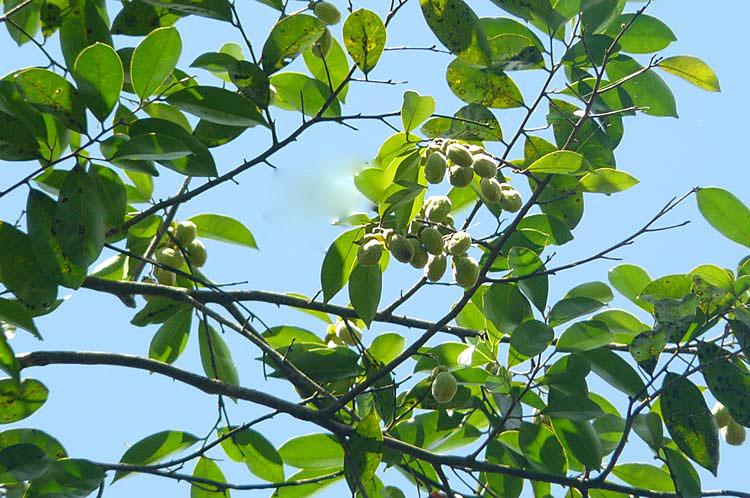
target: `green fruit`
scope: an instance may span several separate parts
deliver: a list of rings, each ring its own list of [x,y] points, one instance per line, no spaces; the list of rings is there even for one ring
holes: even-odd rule
[[[473,159],[471,152],[465,146],[458,144],[449,144],[446,150],[446,154],[448,158],[455,164],[459,166],[465,167],[469,167],[472,165]]]
[[[426,266],[429,257],[427,252],[418,239],[414,238],[409,238],[408,240],[412,248],[413,254],[410,263],[412,267],[419,269],[423,268]]]
[[[433,381],[431,390],[433,398],[438,402],[443,404],[451,402],[456,394],[458,386],[456,379],[450,372],[440,372],[435,377]]]
[[[169,247],[164,247],[156,250],[156,260],[160,263],[167,266],[174,268],[181,268],[184,263],[184,259],[180,251]]]
[[[175,238],[179,244],[184,246],[190,243],[197,238],[197,227],[194,222],[188,221],[183,221],[176,226],[174,233]]]
[[[465,289],[470,288],[476,284],[479,273],[479,265],[475,259],[467,256],[453,257],[453,271],[456,282]]]
[[[446,157],[440,152],[435,151],[430,153],[427,157],[424,170],[425,177],[428,182],[434,184],[438,184],[442,182],[446,171]]]
[[[447,257],[442,254],[430,256],[426,267],[425,268],[425,275],[428,280],[432,282],[438,282],[443,276],[447,268]]]
[[[324,32],[317,41],[316,41],[311,50],[313,54],[319,58],[325,58],[328,54],[332,45],[332,36],[329,30],[327,28]]]
[[[205,246],[200,240],[196,239],[187,246],[188,257],[190,262],[193,267],[199,268],[205,265],[207,258],[207,251]]]
[[[346,322],[342,320],[336,321],[335,330],[335,335],[341,343],[352,346],[354,346],[360,343],[362,335],[360,329],[350,322]]]
[[[445,221],[451,210],[452,206],[450,199],[446,196],[434,196],[427,199],[425,206],[425,213],[428,220],[439,223]]]
[[[717,402],[712,409],[713,414],[717,423],[718,427],[722,428],[727,426],[732,420],[731,416],[728,411],[726,407],[721,403]]]
[[[449,180],[450,184],[458,188],[465,187],[469,185],[473,179],[474,171],[469,167],[457,166],[453,166],[449,168]]]
[[[472,244],[471,236],[466,232],[460,231],[451,235],[446,244],[446,249],[449,254],[455,256],[460,256],[465,254],[470,248]]]
[[[501,201],[503,193],[499,183],[496,178],[483,178],[480,183],[480,191],[483,198],[488,204],[496,204]]]
[[[156,267],[153,273],[158,283],[162,285],[173,286],[176,284],[176,275],[174,272]]]
[[[470,153],[474,156],[486,153],[485,148],[479,145],[475,144],[469,144],[467,147]]]
[[[742,445],[745,441],[746,437],[746,432],[745,428],[735,421],[731,419],[728,424],[722,431],[725,440],[727,444],[734,446],[738,446]]]
[[[438,229],[433,227],[428,226],[423,229],[420,235],[421,241],[428,253],[435,255],[442,253],[444,246],[444,241],[442,235]]]
[[[389,238],[389,249],[394,258],[403,263],[409,263],[413,257],[414,253],[411,245],[407,238],[399,234],[395,234]]]
[[[436,376],[442,372],[448,372],[450,371],[448,367],[444,365],[439,365],[435,367],[434,367],[431,373],[430,378],[430,379],[434,380]]]
[[[523,201],[520,194],[517,190],[513,189],[511,190],[503,190],[501,199],[500,200],[501,205],[504,210],[509,212],[514,213],[520,210],[523,204]]]
[[[315,4],[314,13],[320,20],[329,25],[334,25],[340,22],[341,18],[341,14],[337,7],[332,3],[323,1]]]
[[[376,239],[370,239],[359,246],[357,254],[357,261],[362,266],[370,266],[377,265],[380,261],[383,249],[382,243]]]
[[[472,168],[477,175],[483,178],[495,178],[497,175],[497,165],[494,159],[485,154],[474,155],[473,159]]]

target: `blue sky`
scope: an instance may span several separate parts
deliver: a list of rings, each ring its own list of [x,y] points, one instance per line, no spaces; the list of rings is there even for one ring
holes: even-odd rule
[[[666,21],[679,38],[663,55],[696,55],[712,65],[721,80],[722,94],[709,94],[665,75],[677,98],[680,119],[640,117],[626,121],[626,136],[617,153],[619,167],[638,177],[642,182],[629,191],[612,197],[588,196],[585,214],[572,243],[558,249],[554,261],[562,263],[586,256],[626,237],[652,216],[665,202],[697,185],[725,187],[750,204],[750,183],[745,178],[749,163],[746,152],[748,104],[742,46],[750,5],[736,0],[701,6],[675,0],[659,0],[648,12]],[[239,184],[226,184],[181,209],[178,218],[204,212],[227,213],[243,221],[256,234],[260,252],[209,242],[207,273],[217,282],[247,281],[246,288],[314,294],[318,289],[320,263],[329,244],[341,230],[328,224],[333,217],[365,205],[351,185],[351,174],[373,156],[390,131],[379,123],[363,123],[358,133],[333,124],[312,128],[302,139],[272,159],[277,169],[257,167],[239,177]],[[170,427],[204,435],[216,418],[216,400],[159,376],[113,368],[60,366],[32,369],[25,374],[40,379],[51,389],[50,399],[40,411],[16,426],[42,428],[59,438],[72,456],[115,462],[129,445],[148,434]],[[145,355],[156,327],[136,328],[128,325],[133,313],[112,297],[83,290],[75,293],[53,316],[38,321],[46,341],[41,343],[21,333],[13,342],[15,350],[80,350],[111,351]],[[747,251],[714,233],[700,217],[692,199],[673,212],[666,222],[693,221],[680,230],[648,235],[616,254],[628,262],[642,265],[653,276],[686,272],[699,264],[708,262],[732,268]],[[443,75],[449,57],[425,52],[386,52],[371,77],[409,82],[398,86],[352,83],[345,113],[393,111],[400,108],[402,92],[409,88],[436,98],[439,113],[451,114],[462,105],[449,91]],[[221,22],[189,19],[179,23],[185,46],[179,67],[186,68],[198,54],[217,50],[226,41],[240,41],[236,32]],[[390,29],[388,46],[429,45],[435,42],[422,19],[416,0],[410,0]],[[186,496],[188,485],[141,476],[121,480],[104,494],[111,498],[146,496]],[[719,479],[704,475],[704,487],[747,489],[747,477],[743,475],[750,446],[734,448],[723,445]],[[244,384],[286,396],[295,394],[278,381],[264,382],[254,351],[233,337],[227,337]],[[251,130],[233,143],[215,152],[221,173],[267,145],[268,139],[261,130]],[[403,310],[418,317],[438,318],[459,295],[458,291],[438,286],[420,295]],[[577,283],[605,279],[612,262],[595,262],[576,272],[563,273],[551,280],[551,303]],[[17,50],[4,29],[0,33],[0,74],[44,60],[30,45]],[[240,6],[252,39],[259,48],[273,19],[271,9],[248,0]],[[323,324],[298,312],[259,305],[252,308],[271,325],[296,324],[324,334]],[[291,436],[317,430],[288,418],[279,417],[258,427],[278,445]],[[388,302],[420,276],[417,272],[393,266],[386,274],[383,302]],[[0,220],[17,220],[27,192],[21,191],[0,200]],[[195,335],[176,365],[201,372]],[[27,163],[3,163],[3,185],[28,173],[35,166]],[[229,408],[233,423],[240,423],[264,412],[242,403]],[[176,190],[180,178],[166,171],[156,196],[165,197]],[[517,80],[528,100],[534,95],[539,75],[521,74]],[[230,480],[247,483],[253,479],[240,464],[224,464]],[[651,461],[651,456],[638,441],[622,461]],[[521,115],[516,111],[496,112],[508,135]],[[503,13],[486,0],[473,2],[480,15],[500,17]],[[365,343],[380,332],[397,331],[412,339],[417,332],[378,326],[365,333]],[[278,111],[282,130],[291,130],[299,121],[298,115]],[[383,13],[388,3],[370,1],[358,4]],[[478,233],[493,228],[485,218],[473,227]],[[220,84],[205,72],[194,71],[206,84]],[[119,36],[116,47],[134,45],[136,40]],[[619,298],[612,306],[635,309]],[[303,71],[297,63],[290,69]],[[336,300],[344,303],[344,292]]]

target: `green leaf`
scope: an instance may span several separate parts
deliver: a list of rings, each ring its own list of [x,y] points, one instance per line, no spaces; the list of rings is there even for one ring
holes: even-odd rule
[[[428,25],[439,40],[449,51],[468,64],[482,66],[490,66],[492,61],[492,53],[485,33],[475,12],[463,0],[420,0],[423,15]]]
[[[368,74],[376,65],[384,49],[386,41],[386,30],[383,22],[378,15],[368,9],[359,9],[348,16],[343,27],[343,41],[347,51],[355,63],[363,73]]]
[[[634,59],[626,55],[620,55],[610,60],[606,67],[606,72],[613,84],[628,78],[628,80],[623,82],[621,88],[625,90],[636,106],[645,108],[644,113],[655,116],[678,117],[674,96],[664,81],[651,69],[632,77],[632,75],[643,70],[642,66]]]
[[[266,123],[258,108],[251,100],[244,96],[222,88],[206,86],[195,86],[182,89],[172,94],[167,97],[167,102],[181,110],[211,122],[222,125],[252,127],[260,124],[265,126]]]
[[[10,429],[0,433],[0,448],[4,448],[18,444],[30,444],[42,449],[48,458],[56,460],[64,458],[68,456],[65,450],[58,440],[45,432],[35,429],[21,429]]]
[[[534,424],[522,421],[519,431],[518,437],[520,449],[525,457],[536,467],[545,472],[558,475],[566,474],[568,464],[563,448],[553,432],[545,426],[541,424]]]
[[[192,318],[192,311],[189,309],[183,309],[174,314],[161,326],[152,339],[149,349],[149,358],[171,364],[178,358],[186,346],[189,336]]]
[[[142,0],[132,0],[124,3],[122,9],[117,15],[112,23],[112,34],[117,34],[133,36],[145,36],[155,29],[173,25],[182,16],[172,13],[168,9],[159,8]]]
[[[578,153],[566,150],[560,150],[545,155],[530,165],[526,170],[536,173],[550,173],[571,174],[577,172],[582,168],[584,159],[582,155]]]
[[[621,264],[611,269],[608,274],[608,280],[611,285],[626,298],[643,309],[650,312],[654,309],[652,304],[639,297],[644,288],[651,282],[651,278],[645,270],[635,265],[627,264]]]
[[[232,218],[226,216],[214,214],[200,214],[190,217],[188,220],[196,224],[198,228],[198,236],[205,238],[235,244],[254,249],[259,249],[253,235],[242,223]]]
[[[506,334],[512,334],[516,327],[527,320],[533,318],[531,307],[528,301],[516,286],[512,285],[496,283],[491,286],[484,296],[484,312],[487,318],[502,332]]]
[[[581,0],[581,19],[584,26],[591,32],[600,32],[606,30],[622,12],[625,5],[625,0]]]
[[[124,220],[127,210],[127,192],[124,183],[115,171],[105,166],[92,164],[89,171],[89,175],[93,182],[100,199],[100,204],[103,209],[105,228],[107,230],[115,228],[119,228]]]
[[[0,382],[0,424],[7,424],[16,422],[24,419],[28,417],[38,410],[46,401],[48,396],[48,390],[44,384],[37,380],[33,379],[25,379],[19,385],[15,379],[2,379]]]
[[[40,27],[40,8],[41,2],[35,1],[29,3],[25,3],[21,0],[6,0],[3,5],[5,15],[12,10],[15,11],[7,17],[5,23],[9,33],[13,39],[19,46],[27,42],[36,35]]]
[[[289,347],[280,350],[287,360],[313,379],[321,383],[343,380],[347,380],[362,374],[363,370],[358,363],[359,355],[347,347],[328,347],[317,342],[312,344],[308,343],[293,344]],[[280,372],[273,372],[272,377],[283,378],[284,374]],[[267,363],[275,366],[273,360],[266,359]]]
[[[448,84],[454,94],[463,101],[469,103],[476,103],[491,108],[516,108],[524,105],[523,96],[513,80],[502,71],[492,68],[479,68],[461,59],[456,59],[448,65],[446,76]]]
[[[550,311],[548,317],[550,325],[554,327],[570,321],[576,318],[590,314],[600,309],[605,305],[602,301],[583,296],[574,296],[576,297],[565,298],[557,302]]]
[[[341,112],[339,101],[331,98],[331,91],[327,84],[321,81],[299,73],[289,72],[284,72],[271,77],[270,81],[276,90],[274,105],[282,109],[302,112],[306,115],[313,116],[320,114],[326,117],[339,116]]]
[[[208,377],[230,384],[239,385],[239,380],[238,373],[229,348],[219,333],[213,327],[207,326],[203,321],[199,326],[199,342],[201,362],[204,371]]]
[[[439,137],[468,140],[496,141],[502,140],[503,136],[502,130],[497,119],[490,110],[479,104],[468,104],[457,111],[454,115],[455,119],[444,117],[431,118],[421,128],[422,133],[431,138]]]
[[[0,278],[5,286],[9,290],[30,310],[32,315],[39,315],[53,309],[57,296],[57,285],[38,265],[34,258],[30,238],[25,234],[8,223],[0,222],[0,245],[3,249],[0,253]]]
[[[264,108],[268,106],[270,98],[270,92],[269,79],[261,67],[256,64],[242,60],[239,61],[236,60],[228,65],[228,74],[231,81],[237,86],[241,93],[250,99],[257,105]]]
[[[514,329],[511,335],[510,343],[516,351],[528,357],[532,357],[545,351],[554,337],[554,333],[553,329],[541,321],[534,320],[524,322]]]
[[[313,47],[303,53],[304,62],[311,74],[317,79],[325,84],[330,89],[337,89],[347,78],[349,71],[349,63],[346,56],[346,53],[339,42],[333,37],[331,37],[331,45],[327,53],[324,57]],[[337,95],[338,100],[344,103],[349,87],[347,83]]]
[[[0,112],[0,159],[7,161],[24,161],[37,159],[41,157],[39,144],[34,136],[21,120],[4,112]]]
[[[396,333],[384,333],[377,336],[372,342],[368,349],[369,354],[374,359],[383,364],[388,364],[398,356],[404,349],[406,341],[404,337]]]
[[[167,138],[182,143],[182,149],[188,149],[191,154],[179,158],[159,159],[153,158],[161,164],[184,175],[198,177],[217,176],[216,165],[212,155],[204,144],[178,124],[158,118],[145,118],[132,123],[130,127],[130,135],[135,138],[140,135],[151,134],[156,134],[159,139]]]
[[[344,286],[348,281],[356,262],[356,257],[358,246],[354,242],[360,239],[364,233],[364,229],[358,228],[346,232],[340,235],[330,246],[324,258],[321,269],[321,283],[324,299],[326,303],[337,294]]]
[[[99,41],[112,46],[112,39],[105,2],[101,0],[58,0],[59,4],[55,3],[61,11],[59,14],[62,19],[60,26],[60,46],[67,68],[72,68],[78,56],[85,48]],[[42,16],[47,15],[43,7]],[[47,5],[52,3],[48,1]]]
[[[221,445],[228,457],[237,462],[244,462],[252,473],[264,480],[271,482],[282,482],[284,478],[283,462],[280,455],[271,442],[260,433],[248,428],[235,433],[229,438],[222,440]],[[222,436],[229,432],[229,428],[223,428],[218,432]]]
[[[557,342],[556,348],[558,351],[573,352],[589,351],[609,344],[613,338],[613,334],[604,323],[591,320],[575,323],[565,330]]]
[[[664,378],[660,399],[662,414],[665,424],[670,435],[679,448],[691,459],[716,475],[719,462],[719,439],[718,428],[700,390],[684,376],[668,372]]]
[[[309,435],[298,436],[288,440],[279,448],[279,452],[285,464],[293,467],[305,469],[321,469],[333,467],[341,467],[344,463],[344,450],[338,442],[333,436],[326,434],[307,434]]]
[[[344,471],[346,480],[352,493],[359,491],[359,486],[372,480],[382,459],[383,434],[380,425],[380,420],[375,410],[371,409],[369,414],[356,423],[354,432],[349,439],[344,464]]]
[[[227,22],[232,22],[232,17],[231,4],[226,0],[144,0],[148,3],[160,7],[185,15],[194,15]]]
[[[631,398],[641,398],[646,395],[644,382],[640,376],[632,366],[617,354],[612,351],[604,349],[586,351],[583,355],[589,360],[593,372],[594,372],[611,386],[621,391]]]
[[[555,434],[566,451],[566,453],[574,458],[588,469],[597,470],[600,468],[602,457],[602,447],[601,442],[596,432],[590,423],[586,421],[581,421],[553,418],[552,424]]]
[[[662,420],[658,414],[654,412],[649,412],[644,414],[642,413],[636,415],[634,419],[633,426],[634,431],[655,451],[662,446],[663,434]]]
[[[111,161],[134,160],[156,160],[163,161],[174,160],[186,157],[192,154],[192,151],[184,144],[176,139],[169,136],[151,132],[133,136],[130,140],[123,142],[110,159]]]
[[[17,385],[20,379],[20,365],[14,351],[13,350],[8,342],[8,338],[4,332],[0,336],[0,370],[4,371]],[[4,323],[0,323],[0,330],[9,329],[7,328],[13,329],[14,325],[6,322]]]
[[[182,50],[182,42],[178,30],[173,27],[162,27],[153,31],[140,42],[133,53],[130,68],[130,80],[136,94],[142,101],[154,94],[170,76],[178,61]]]
[[[714,187],[709,188],[701,188],[696,195],[699,210],[708,223],[723,235],[733,241],[750,248],[750,209],[740,200],[728,191]]]
[[[60,120],[63,125],[74,131],[82,133],[87,133],[85,105],[78,91],[66,80],[61,76],[48,70],[37,68],[30,68],[16,74],[14,80],[16,86],[28,103],[43,113],[47,113]]]
[[[165,430],[148,436],[133,444],[121,457],[120,462],[133,465],[149,465],[160,461],[168,456],[188,448],[197,442],[200,439],[189,433],[173,430]],[[116,471],[113,481],[114,482],[131,473],[128,471]]]
[[[193,131],[193,135],[205,145],[210,148],[221,146],[239,137],[247,128],[243,126],[230,126],[217,124],[204,120],[200,120]]]
[[[226,483],[226,478],[218,465],[212,460],[202,456],[198,461],[193,472],[193,477],[204,479],[208,479],[214,482],[222,483]],[[205,498],[222,497],[229,498],[231,495],[229,489],[218,489],[214,486],[209,484],[204,484],[193,482],[191,485],[190,498]]]
[[[648,330],[641,333],[632,340],[629,346],[629,351],[638,364],[648,372],[653,373],[655,367],[659,357],[666,344],[666,333],[662,330]]]
[[[746,427],[750,427],[750,407],[747,402],[750,391],[750,375],[745,368],[739,366],[726,358],[728,352],[711,343],[700,342],[698,346],[698,357],[700,361],[701,371],[710,391],[716,399],[725,405],[733,419],[738,423]]]
[[[642,463],[626,463],[615,466],[612,471],[614,475],[628,484],[638,487],[660,492],[671,493],[675,491],[674,484],[671,479],[669,473],[662,469],[654,466]]]
[[[97,259],[103,247],[106,229],[104,212],[96,183],[89,174],[77,165],[69,172],[64,181],[58,198],[53,229],[63,251],[71,260],[75,264],[85,268]]]
[[[349,279],[348,291],[351,303],[358,315],[369,327],[376,314],[378,305],[380,301],[382,284],[382,274],[379,265],[365,266],[357,264],[353,269]]]
[[[282,18],[273,28],[262,49],[261,63],[266,73],[270,75],[290,63],[300,54],[311,47],[323,34],[326,28],[324,23],[315,17],[305,14],[299,13]]]
[[[721,92],[719,80],[712,68],[700,59],[690,56],[674,56],[663,59],[659,62],[657,67],[669,73],[679,77],[699,88],[712,92]]]
[[[123,67],[120,58],[111,46],[101,43],[96,43],[83,50],[77,58],[72,72],[82,97],[93,114],[102,122],[110,114],[118,102],[124,79]]]
[[[411,91],[404,92],[401,114],[404,131],[408,133],[410,132],[432,115],[435,110],[435,101],[433,97],[419,95],[417,92]]]
[[[298,327],[290,326],[277,326],[269,329],[262,334],[265,340],[275,349],[281,349],[289,346],[295,343],[315,343],[323,345],[323,341],[316,335],[312,332]]]
[[[665,447],[661,450],[664,454],[667,466],[677,491],[680,496],[684,498],[699,498],[702,496],[700,476],[687,459],[679,452],[669,447]]]
[[[34,324],[32,316],[24,305],[17,301],[0,298],[0,321],[31,332],[37,338],[41,339],[41,336],[35,324]]]
[[[677,39],[672,30],[662,21],[652,16],[642,13],[638,15],[632,13],[623,14],[608,28],[607,33],[611,36],[617,36],[621,30],[621,26],[629,24],[629,28],[623,33],[618,42],[623,51],[631,53],[652,53],[660,51],[666,48]]]
[[[83,498],[88,496],[98,488],[104,480],[106,475],[103,469],[94,463],[87,460],[66,458],[51,463],[49,470],[42,476],[32,481],[24,497],[29,498],[47,498],[51,497],[72,498]]]
[[[5,484],[17,483],[23,481],[32,480],[44,474],[50,466],[50,462],[43,450],[34,445],[28,444],[18,444],[0,449],[0,483]]]
[[[585,174],[578,183],[578,190],[584,192],[610,194],[620,192],[628,189],[638,184],[640,180],[625,172],[609,168],[599,168]]]
[[[558,395],[549,401],[548,406],[544,409],[543,413],[553,417],[582,421],[587,420],[594,419],[603,415],[603,411],[599,405],[587,397],[581,396]]]

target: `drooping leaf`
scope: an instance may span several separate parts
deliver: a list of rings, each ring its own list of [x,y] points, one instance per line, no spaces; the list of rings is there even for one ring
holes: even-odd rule
[[[596,432],[590,423],[586,421],[579,421],[556,418],[552,418],[552,427],[557,437],[569,456],[574,458],[588,469],[599,469],[602,458],[602,447],[601,442]]]
[[[42,112],[50,114],[58,119],[67,127],[74,131],[82,133],[87,132],[85,106],[80,94],[71,84],[60,75],[41,68],[31,68],[20,72],[15,75],[14,81],[18,89],[23,95],[26,102]]]
[[[321,269],[321,284],[323,291],[324,301],[328,301],[340,291],[348,281],[356,262],[356,257],[358,246],[354,242],[360,239],[365,232],[361,229],[357,228],[346,232],[339,236],[330,246],[323,261]]]
[[[578,183],[578,189],[584,192],[610,194],[620,192],[628,189],[640,183],[635,177],[625,172],[609,168],[599,168],[585,174]]]
[[[376,65],[383,51],[386,41],[386,30],[383,22],[378,15],[368,9],[360,9],[348,15],[343,28],[343,40],[347,51],[362,72],[368,74]]]
[[[280,482],[284,480],[283,462],[281,456],[270,441],[259,432],[248,428],[235,433],[229,438],[223,440],[221,444],[228,457],[237,462],[243,462],[253,474],[269,482]],[[224,435],[229,432],[229,428],[220,429],[220,434]]]
[[[520,428],[518,436],[519,446],[525,457],[536,467],[543,471],[558,475],[566,473],[568,463],[563,448],[553,432],[544,425],[522,422]]]
[[[131,140],[136,140],[140,136],[152,134],[156,135],[155,153],[159,154],[159,145],[163,144],[163,148],[172,147],[181,154],[187,149],[190,154],[179,157],[151,157],[161,164],[184,175],[198,177],[217,176],[216,164],[212,155],[204,144],[181,126],[170,121],[156,118],[145,118],[132,123],[130,127]],[[174,142],[181,144],[180,148]]]
[[[208,326],[203,321],[198,328],[201,363],[204,371],[208,377],[230,384],[239,385],[239,378],[236,366],[232,358],[231,351],[221,336],[213,327]]]
[[[21,428],[17,429],[10,429],[0,433],[0,447],[3,448],[19,444],[28,444],[33,445],[41,449],[48,458],[55,460],[65,458],[68,456],[65,450],[59,441],[47,433],[37,429],[28,429]]]
[[[193,477],[210,480],[217,483],[226,483],[226,478],[218,465],[215,461],[205,457],[200,457],[193,472]],[[210,484],[205,484],[194,482],[191,486],[190,498],[216,498],[220,497],[227,498],[231,496],[229,489],[222,489]]]
[[[663,418],[670,435],[679,448],[692,460],[716,475],[719,462],[719,437],[717,425],[699,389],[685,377],[671,372],[665,376],[660,397]]]
[[[96,490],[107,476],[102,468],[87,460],[66,458],[52,462],[48,471],[42,476],[32,481],[24,496],[30,498],[44,498],[52,496],[70,498],[84,498]]]
[[[221,125],[252,127],[260,124],[265,126],[266,123],[258,108],[251,100],[244,96],[222,88],[206,86],[193,86],[171,94],[167,98],[167,102],[181,110],[205,120]]]
[[[73,68],[76,59],[85,48],[98,42],[112,46],[112,39],[105,2],[101,0],[73,0],[67,1],[63,0],[54,3],[58,9],[57,16],[61,21],[60,26],[60,46],[67,68]],[[43,8],[42,12],[43,16],[49,16],[50,11]],[[48,1],[46,5],[54,5]]]
[[[513,330],[510,340],[510,343],[517,352],[529,357],[534,356],[546,350],[554,337],[554,330],[539,320],[529,320],[521,324]]]
[[[583,156],[575,152],[564,150],[553,152],[542,157],[530,165],[526,170],[536,173],[549,173],[572,174],[578,172],[583,165]]]
[[[663,21],[644,13],[637,14],[627,13],[622,15],[608,28],[607,33],[611,36],[617,36],[622,29],[623,24],[630,27],[622,33],[618,42],[623,51],[631,53],[652,53],[660,51],[666,48],[677,39],[673,32]]]
[[[711,392],[715,398],[725,405],[733,419],[738,423],[746,427],[750,427],[750,406],[748,402],[750,391],[750,373],[745,369],[740,367],[727,358],[727,352],[714,344],[706,342],[700,342],[698,348],[698,357],[700,361],[701,371]]]
[[[376,314],[378,305],[380,301],[382,284],[382,274],[379,265],[363,266],[358,264],[354,266],[350,276],[348,288],[349,292],[349,298],[355,310],[361,319],[369,326]]]
[[[696,195],[699,210],[705,219],[720,233],[731,240],[750,248],[750,209],[740,200],[727,190],[714,187],[709,188],[701,188]]]
[[[189,309],[184,309],[176,313],[167,320],[159,329],[153,337],[149,349],[149,358],[155,359],[170,364],[176,361],[186,346],[189,336],[192,318],[192,311]]]
[[[28,331],[38,338],[42,338],[33,320],[32,316],[24,305],[17,301],[0,298],[0,321]]]
[[[254,249],[258,249],[256,241],[252,233],[240,222],[232,218],[226,216],[214,214],[199,214],[189,218],[198,228],[198,236],[205,238],[235,244]]]
[[[636,60],[628,56],[622,54],[617,57],[612,58],[606,67],[607,74],[613,83],[622,81],[622,87],[632,99],[635,106],[644,107],[644,113],[655,116],[678,117],[674,96],[664,81],[651,69],[645,70]],[[630,79],[624,81],[625,77]]]

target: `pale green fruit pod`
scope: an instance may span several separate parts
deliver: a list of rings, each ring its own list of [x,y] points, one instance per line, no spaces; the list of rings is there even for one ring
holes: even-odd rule
[[[202,267],[206,264],[207,260],[207,250],[204,244],[198,238],[190,243],[187,247],[187,251],[189,260],[192,266],[198,268]]]
[[[360,245],[357,254],[357,261],[362,266],[370,266],[377,265],[380,261],[383,249],[383,245],[378,239],[370,239]]]
[[[443,253],[444,243],[443,236],[437,228],[429,226],[421,230],[420,239],[427,252],[434,255]]]
[[[431,390],[433,398],[438,402],[443,404],[451,402],[456,394],[458,386],[456,379],[450,372],[440,372],[435,377],[432,384]]]
[[[421,269],[425,267],[428,261],[429,256],[427,252],[418,239],[414,238],[409,238],[408,240],[412,248],[413,254],[410,263],[413,268]]]
[[[459,166],[467,167],[471,166],[473,161],[473,157],[470,151],[464,145],[454,143],[449,145],[446,149],[446,154],[448,158],[455,164]]]
[[[341,14],[338,8],[333,3],[325,1],[316,3],[313,11],[316,17],[328,25],[334,25],[340,22],[341,18]]]
[[[446,249],[449,254],[455,256],[460,256],[465,254],[470,248],[472,244],[472,240],[470,235],[466,232],[460,231],[452,234],[448,240],[446,245]]]
[[[425,276],[429,281],[434,282],[440,281],[447,269],[447,257],[442,254],[437,255],[431,255],[425,268]]]
[[[732,419],[726,407],[720,402],[716,402],[712,409],[712,413],[717,423],[718,427],[722,428],[728,425]]]
[[[722,433],[727,444],[734,446],[740,446],[745,442],[746,438],[746,432],[745,428],[735,421],[731,419],[726,427],[722,429]]]
[[[428,198],[425,204],[425,214],[428,220],[439,223],[445,221],[451,210],[452,206],[450,199],[446,196],[434,196],[429,198]]]
[[[161,264],[175,268],[181,268],[184,262],[184,259],[182,255],[178,250],[168,247],[162,247],[156,251],[156,260]]]
[[[176,283],[176,275],[174,272],[157,267],[154,270],[153,274],[159,284],[169,286],[174,286]]]
[[[414,253],[411,245],[407,238],[399,234],[395,234],[389,238],[389,249],[394,258],[403,263],[409,263],[413,257]]]
[[[477,281],[479,273],[479,266],[477,262],[474,258],[466,256],[453,257],[453,272],[456,282],[465,289],[474,286]]]
[[[447,167],[446,157],[441,152],[435,151],[430,153],[427,157],[424,170],[425,177],[428,182],[432,184],[438,184],[443,181]]]
[[[197,228],[196,224],[190,221],[182,221],[175,227],[174,232],[174,236],[180,245],[186,245],[196,239],[197,235]]]
[[[474,171],[469,167],[456,166],[449,167],[449,180],[450,184],[458,188],[465,187],[469,185],[473,179]]]
[[[472,167],[474,171],[479,177],[486,178],[495,178],[497,175],[497,164],[493,158],[485,154],[478,154],[473,157]]]
[[[520,210],[523,204],[523,201],[520,194],[517,190],[513,189],[511,190],[503,190],[502,195],[500,201],[501,205],[504,210],[509,212],[514,213]]]
[[[480,182],[480,191],[483,198],[488,204],[496,204],[500,202],[503,194],[500,184],[496,178],[483,178]]]

